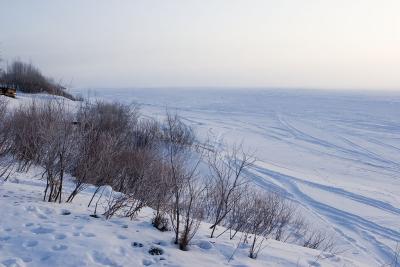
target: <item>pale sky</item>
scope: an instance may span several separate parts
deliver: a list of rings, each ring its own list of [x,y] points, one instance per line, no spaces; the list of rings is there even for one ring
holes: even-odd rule
[[[382,89],[400,90],[400,0],[147,0],[34,0],[0,0],[0,52],[4,62],[17,58],[34,63],[46,74],[76,87],[223,87],[315,88],[338,89]]]

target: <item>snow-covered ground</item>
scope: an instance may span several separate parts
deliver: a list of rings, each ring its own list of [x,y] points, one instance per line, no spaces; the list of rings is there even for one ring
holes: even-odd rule
[[[369,266],[379,266],[390,261],[400,237],[400,94],[326,92],[271,90],[189,90],[165,89],[108,90],[104,89],[92,91],[77,90],[83,95],[106,100],[122,101],[127,103],[136,102],[141,104],[144,115],[162,116],[166,109],[176,110],[201,133],[210,134],[220,140],[231,142],[243,142],[250,151],[255,151],[258,161],[250,173],[254,180],[260,187],[273,189],[281,192],[299,203],[310,215],[314,225],[335,232],[338,243],[343,251],[343,255],[364,263]]]
[[[260,187],[278,191],[300,204],[314,226],[334,232],[343,254],[322,260],[328,255],[322,255],[317,251],[271,241],[258,260],[252,260],[247,257],[248,250],[246,246],[239,248],[232,261],[228,261],[238,241],[230,241],[225,238],[210,241],[207,237],[207,226],[203,225],[189,252],[181,252],[171,244],[172,233],[159,233],[150,226],[151,211],[146,209],[135,222],[124,219],[114,219],[107,221],[90,217],[93,208],[86,208],[90,194],[90,189],[79,196],[73,204],[49,204],[41,201],[43,186],[33,171],[27,174],[17,174],[8,182],[0,185],[0,266],[137,266],[153,264],[161,266],[379,266],[389,262],[400,236],[400,95],[363,95],[338,93],[297,91],[189,90],[98,90],[88,95],[109,101],[136,102],[142,105],[142,113],[146,116],[163,116],[166,109],[176,110],[203,135],[209,134],[215,137],[218,143],[223,139],[228,142],[242,142],[251,151],[255,151],[258,161],[249,174]],[[163,256],[151,256],[146,252],[153,246],[161,247],[165,252]],[[9,101],[12,106],[29,101],[31,96],[19,95],[18,99]],[[38,101],[45,101],[48,96],[38,95]],[[143,247],[132,246],[133,242],[143,243]],[[70,211],[71,215],[62,215],[64,210]]]
[[[233,266],[237,267],[256,266],[361,266],[360,264],[345,258],[305,248],[270,240],[257,260],[247,258],[249,245],[242,245],[237,248],[239,238],[232,241],[227,237],[221,237],[217,239],[210,239],[208,225],[204,223],[190,246],[190,251],[180,251],[173,243],[173,232],[159,232],[151,224],[152,211],[146,208],[133,222],[127,218],[113,218],[109,220],[90,217],[95,207],[86,208],[94,188],[89,188],[77,197],[72,204],[64,203],[60,204],[50,203],[42,201],[44,182],[39,180],[40,174],[40,169],[33,169],[27,173],[16,173],[5,183],[0,185],[0,266],[32,266],[36,267],[47,266],[51,267],[58,266],[156,266],[191,266],[195,267],[210,266]],[[163,251],[163,255],[151,255],[147,252],[153,248],[159,248]],[[72,191],[72,183],[66,182],[66,191]]]

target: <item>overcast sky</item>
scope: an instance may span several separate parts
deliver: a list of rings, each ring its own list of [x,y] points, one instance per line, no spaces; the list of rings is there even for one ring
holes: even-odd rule
[[[18,58],[37,64],[44,73],[78,87],[167,87],[171,86],[212,87],[277,87],[347,89],[400,89],[400,0],[179,0],[113,0],[40,0],[34,1],[0,0],[0,45],[1,57],[6,61]]]

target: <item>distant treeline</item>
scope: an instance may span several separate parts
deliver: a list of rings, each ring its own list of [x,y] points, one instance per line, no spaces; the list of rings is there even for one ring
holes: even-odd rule
[[[74,96],[66,92],[66,88],[52,79],[44,76],[39,69],[30,63],[25,63],[19,60],[16,60],[7,65],[4,71],[0,70],[0,84],[4,85],[8,85],[13,87],[21,92],[30,93],[46,93],[54,95],[62,96],[72,100],[76,100]]]

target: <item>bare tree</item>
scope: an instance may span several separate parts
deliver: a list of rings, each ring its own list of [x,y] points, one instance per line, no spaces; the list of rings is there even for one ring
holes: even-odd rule
[[[169,165],[171,176],[171,186],[172,196],[170,202],[170,217],[173,229],[175,233],[175,244],[179,245],[180,249],[186,250],[189,242],[193,237],[197,231],[200,221],[203,216],[203,211],[200,200],[204,190],[198,184],[199,175],[198,168],[202,161],[204,150],[200,149],[196,149],[192,146],[195,140],[192,129],[184,124],[177,115],[172,115],[167,112],[167,116],[164,127],[165,157]]]
[[[248,182],[242,173],[254,162],[253,158],[244,152],[242,146],[233,146],[227,153],[216,151],[209,152],[207,160],[210,172],[210,183],[208,189],[208,208],[209,217],[212,223],[210,227],[211,231],[210,237],[213,238],[217,227],[234,208],[235,203],[237,203],[244,193],[245,186]]]
[[[40,107],[41,109],[41,118],[39,122],[39,136],[41,145],[40,150],[40,159],[37,163],[44,168],[43,176],[45,176],[47,181],[44,193],[44,200],[47,196],[49,202],[57,201],[61,203],[64,178],[65,173],[69,170],[72,159],[75,153],[74,152],[75,145],[73,123],[73,114],[67,110],[64,102],[50,102]]]

